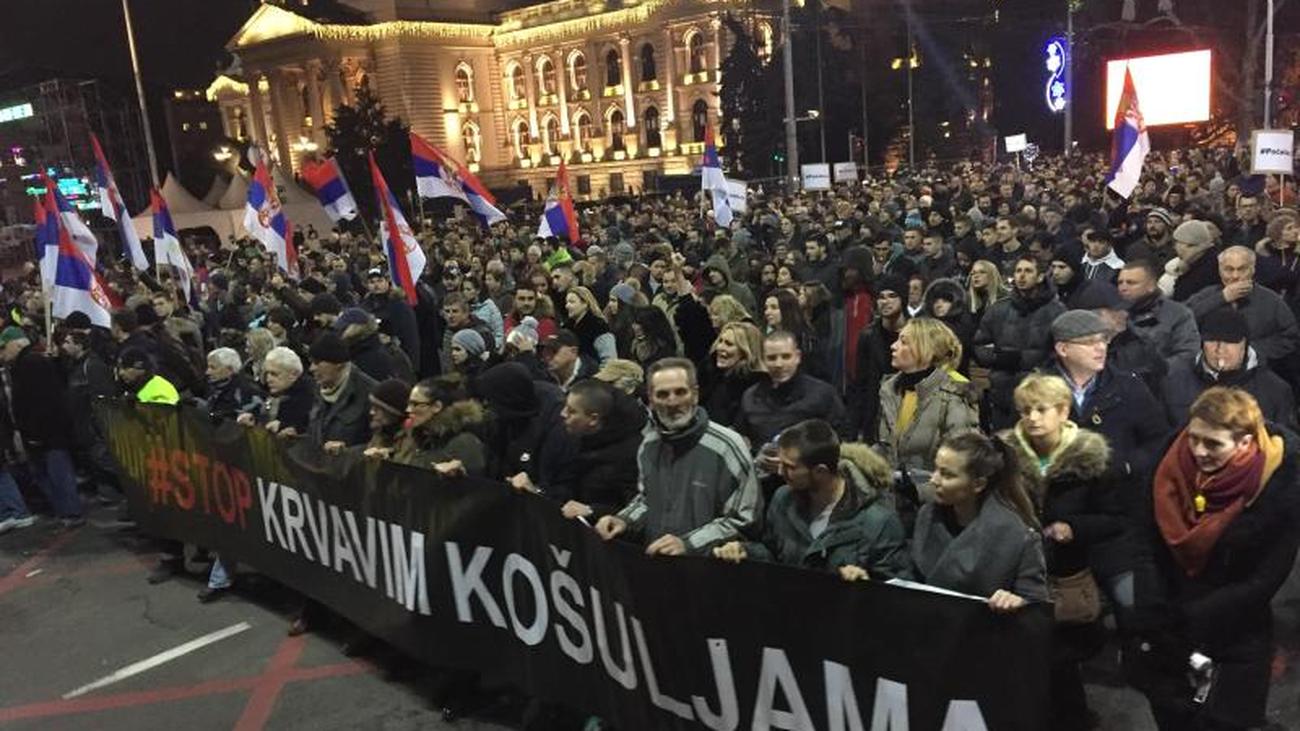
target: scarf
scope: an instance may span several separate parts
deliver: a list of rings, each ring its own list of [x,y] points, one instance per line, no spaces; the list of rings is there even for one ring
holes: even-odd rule
[[[351,368],[351,364],[348,364],[338,383],[332,389],[320,388],[319,393],[322,401],[329,404],[333,404],[337,402],[341,396],[345,387],[350,379]]]
[[[1257,499],[1270,478],[1282,464],[1284,445],[1281,436],[1272,436],[1261,426],[1252,444],[1235,456],[1218,472],[1208,475],[1202,473],[1193,457],[1185,428],[1178,436],[1158,466],[1152,486],[1157,527],[1177,562],[1189,577],[1195,577],[1204,570],[1211,552],[1224,531],[1242,511]]]

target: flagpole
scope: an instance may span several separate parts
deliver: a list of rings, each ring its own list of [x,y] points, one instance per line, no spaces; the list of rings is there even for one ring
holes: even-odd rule
[[[149,164],[149,171],[154,188],[160,188],[157,159],[147,107],[140,68],[138,60],[129,5],[129,0],[122,0],[125,26],[142,124]]]

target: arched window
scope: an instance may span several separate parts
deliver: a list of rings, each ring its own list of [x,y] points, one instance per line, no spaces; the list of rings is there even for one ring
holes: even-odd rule
[[[472,67],[467,63],[463,62],[457,65],[454,78],[457,94],[458,102],[463,103],[470,103],[474,101],[473,74]]]
[[[461,130],[462,140],[464,147],[466,163],[476,163],[480,161],[481,157],[481,142],[480,131],[477,125],[471,122],[463,125]]]
[[[706,131],[708,124],[708,105],[703,99],[699,99],[693,104],[691,118],[692,122],[693,138],[695,142],[704,142]]]
[[[656,148],[661,147],[660,122],[660,114],[656,107],[651,106],[646,109],[643,115],[645,132],[645,142],[647,148]]]
[[[640,49],[641,79],[643,82],[657,79],[657,74],[654,45],[650,43],[645,43]]]
[[[772,26],[767,23],[760,23],[758,27],[756,35],[757,47],[757,54],[762,62],[766,62],[770,60],[774,49],[774,32]]]
[[[537,75],[538,87],[543,95],[551,95],[557,93],[558,89],[555,68],[551,59],[547,56],[543,56],[538,60],[536,69]]]
[[[606,86],[616,86],[622,83],[621,64],[621,58],[618,50],[610,49],[605,56],[606,74]]]
[[[707,61],[706,44],[703,34],[697,30],[692,30],[686,35],[685,44],[687,49],[689,64],[689,72],[693,74],[704,72],[707,68]]]
[[[610,137],[610,149],[620,150],[624,148],[623,136],[626,130],[624,113],[619,108],[613,108],[609,113],[607,117]]]
[[[543,124],[543,145],[545,152],[549,155],[555,155],[559,154],[559,150],[558,143],[561,139],[560,126],[556,117],[552,116],[548,116]]]
[[[232,110],[231,121],[231,131],[234,138],[241,141],[248,138],[244,108],[237,107]]]
[[[299,109],[302,110],[302,126],[305,128],[311,128],[317,121],[312,118],[311,106],[308,92],[306,84],[298,88],[299,96]]]
[[[516,157],[524,160],[527,156],[526,143],[527,145],[529,135],[527,122],[523,118],[515,120],[511,127],[511,141]]]
[[[593,134],[593,122],[590,114],[585,111],[579,111],[574,117],[572,121],[572,125],[575,132],[575,142],[578,149],[583,151],[587,151]]]
[[[517,63],[513,63],[507,68],[508,92],[511,100],[516,101],[525,98],[526,92],[526,83],[523,68]]]
[[[569,60],[569,76],[570,88],[574,91],[581,91],[587,89],[587,63],[585,59],[585,55],[580,51],[576,51],[571,56]]]

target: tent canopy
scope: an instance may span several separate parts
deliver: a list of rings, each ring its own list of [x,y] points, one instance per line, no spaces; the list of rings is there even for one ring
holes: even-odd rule
[[[172,214],[190,213],[213,210],[187,191],[177,180],[173,174],[168,173],[161,190],[161,194]]]
[[[209,208],[216,208],[230,184],[221,174],[215,175],[207,193],[202,199],[202,203]]]

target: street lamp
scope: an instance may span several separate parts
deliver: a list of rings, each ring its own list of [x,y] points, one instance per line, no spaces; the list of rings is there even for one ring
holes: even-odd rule
[[[213,152],[213,158],[218,162],[223,164],[230,160],[234,154],[230,147],[223,145]]]

